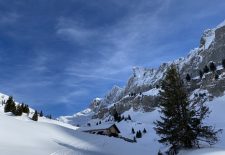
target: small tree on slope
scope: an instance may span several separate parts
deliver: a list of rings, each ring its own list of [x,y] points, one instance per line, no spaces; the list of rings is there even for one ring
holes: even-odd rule
[[[202,104],[198,106],[200,104],[190,104],[186,90],[184,88],[183,83],[180,77],[175,65],[172,65],[167,71],[166,77],[162,82],[162,91],[160,91],[160,106],[161,110],[160,111],[162,115],[160,120],[155,122],[156,128],[155,126],[156,133],[160,135],[161,139],[160,138],[159,142],[169,145],[176,149],[181,148],[191,148],[198,145],[200,141],[204,141],[210,144],[213,144],[218,141],[217,134],[220,131],[214,131],[214,127],[203,125],[203,119],[207,117],[209,113],[209,108]]]
[[[33,121],[38,121],[38,113],[35,109],[35,112],[32,118]]]
[[[6,103],[4,108],[4,112],[12,112],[14,114],[16,110],[16,106],[12,96],[10,96]]]

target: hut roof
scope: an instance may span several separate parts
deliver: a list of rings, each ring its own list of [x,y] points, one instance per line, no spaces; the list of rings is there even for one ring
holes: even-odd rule
[[[118,128],[115,124],[99,124],[101,125],[97,125],[88,127],[82,127],[81,129],[82,131],[86,131],[101,130],[108,129],[112,127],[114,127],[117,131],[119,134],[120,132]]]

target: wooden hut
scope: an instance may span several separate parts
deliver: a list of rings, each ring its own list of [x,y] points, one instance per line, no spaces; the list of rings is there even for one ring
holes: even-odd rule
[[[106,125],[99,125],[92,127],[91,127],[88,129],[82,130],[85,132],[93,134],[105,135],[110,136],[118,137],[118,136],[120,132],[116,125],[114,124],[108,124]]]

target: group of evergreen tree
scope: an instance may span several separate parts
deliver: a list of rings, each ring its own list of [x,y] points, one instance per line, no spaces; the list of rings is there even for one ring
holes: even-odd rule
[[[4,111],[5,112],[11,112],[15,115],[17,116],[21,116],[23,114],[21,113],[25,113],[29,114],[29,106],[23,103],[21,104],[16,105],[14,101],[12,96],[10,96],[6,102],[5,104]]]
[[[202,70],[199,70],[199,74],[201,80],[203,76],[203,73],[204,73],[208,73],[210,71],[214,72],[214,74],[217,68],[214,62],[210,62],[209,64],[209,68],[206,64],[204,68],[203,68],[203,72],[202,71]],[[188,74],[187,73],[186,78],[187,82],[190,82],[191,78],[192,77]],[[219,78],[218,74],[215,74],[215,79],[218,79]],[[224,62],[222,60],[222,65],[224,63],[224,67],[225,65],[225,60],[224,58]]]
[[[50,115],[46,115],[46,118],[51,119],[52,119],[52,116]]]
[[[210,62],[209,64],[209,68],[206,64],[205,67],[203,69],[203,73],[202,70],[199,70],[199,75],[201,79],[202,79],[204,72],[205,74],[208,73],[210,71],[214,73],[215,75],[214,79],[215,77],[216,81],[219,77],[219,76],[216,72],[217,68],[214,62]],[[225,58],[224,60],[223,58],[222,63],[223,68],[225,68]]]
[[[136,138],[141,138],[142,136],[142,132],[140,130],[136,132]],[[134,128],[132,128],[131,133],[134,134],[135,134],[135,132]],[[143,132],[144,134],[147,133],[146,129],[144,128]]]
[[[175,65],[172,65],[167,71],[165,78],[162,82],[160,94],[160,111],[162,115],[160,120],[154,122],[156,126],[155,129],[156,133],[162,138],[158,142],[172,146],[172,148],[176,150],[180,148],[191,148],[195,146],[198,146],[200,141],[208,142],[210,145],[216,143],[218,140],[217,135],[220,130],[215,130],[212,126],[208,126],[203,124],[203,120],[208,116],[210,112],[208,107],[204,103],[196,104],[191,103],[188,98],[188,94],[180,77],[180,75]]]
[[[136,138],[142,138],[142,132],[140,130],[136,132]]]
[[[100,121],[96,123],[96,125],[100,125],[101,123],[101,121]]]
[[[29,114],[30,112],[29,106],[27,104],[21,103],[23,104],[18,104],[16,105],[15,101],[14,101],[12,96],[10,96],[6,102],[5,101],[4,105],[5,103],[4,112],[11,112],[16,116],[20,116],[24,113],[25,113]],[[43,117],[43,113],[41,110],[39,114],[36,109],[34,113],[34,114],[31,119],[35,121],[39,120],[38,119],[38,116]],[[51,115],[47,115],[46,117],[50,119],[52,119]]]
[[[128,95],[132,97],[137,95],[136,94],[136,93],[131,92],[131,93]]]

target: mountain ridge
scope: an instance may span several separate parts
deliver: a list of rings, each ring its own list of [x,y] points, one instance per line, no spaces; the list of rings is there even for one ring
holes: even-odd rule
[[[93,119],[97,118],[102,119],[111,115],[115,105],[116,105],[116,109],[120,114],[132,108],[135,110],[142,110],[146,112],[150,111],[157,106],[158,99],[157,94],[161,80],[164,78],[167,68],[172,64],[176,64],[179,68],[181,75],[184,80],[187,73],[191,75],[192,79],[192,83],[188,83],[189,91],[192,92],[197,89],[207,89],[212,96],[221,96],[225,88],[220,87],[219,93],[214,93],[208,86],[212,81],[212,75],[210,75],[211,81],[207,80],[208,78],[199,79],[199,70],[201,70],[212,61],[218,66],[221,78],[218,83],[223,83],[224,81],[221,73],[225,71],[220,67],[221,65],[222,58],[225,58],[225,21],[224,21],[214,28],[205,30],[202,35],[200,39],[199,47],[192,49],[186,57],[182,57],[178,59],[166,63],[162,63],[157,69],[142,67],[133,67],[133,73],[128,80],[126,85],[122,88],[115,86],[104,96],[106,97],[97,100],[95,99],[91,102],[89,107],[90,111],[89,119]],[[70,121],[74,125],[78,123],[74,123],[80,119],[76,117],[70,117]],[[64,122],[68,116],[62,116],[57,119]],[[87,123],[88,119],[83,124],[83,125]],[[204,77],[208,77],[207,73]]]

